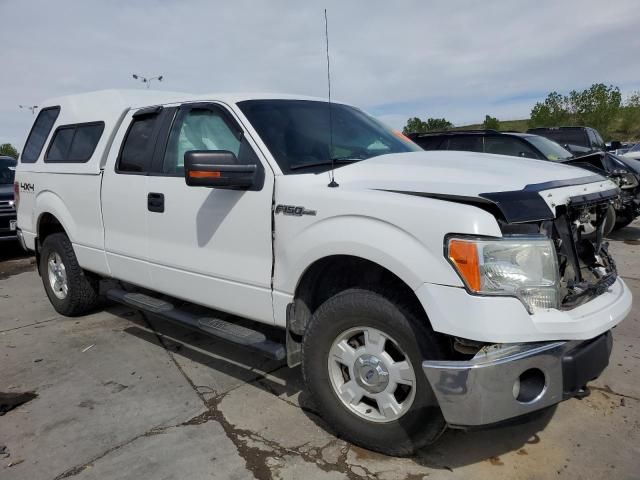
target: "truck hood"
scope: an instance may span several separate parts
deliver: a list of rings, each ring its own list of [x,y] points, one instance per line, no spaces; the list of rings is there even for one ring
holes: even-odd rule
[[[602,176],[576,167],[547,161],[471,152],[445,151],[426,151],[384,155],[343,167],[336,171],[336,181],[345,188],[363,188],[435,198],[463,203],[496,205],[508,222],[522,222],[555,218],[555,206],[569,202],[571,198],[580,195],[607,192],[611,195],[617,195],[617,186]]]

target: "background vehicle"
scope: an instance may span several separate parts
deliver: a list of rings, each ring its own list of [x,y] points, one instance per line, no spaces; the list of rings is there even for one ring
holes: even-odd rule
[[[0,156],[0,241],[5,240],[11,240],[16,239],[16,211],[14,199],[14,179],[16,166],[17,162],[14,158],[6,156]]]
[[[622,191],[620,198],[610,209],[604,233],[626,226],[640,214],[640,162],[631,161],[608,152],[600,151],[575,156],[551,139],[538,135],[509,132],[500,132],[492,130],[474,130],[472,131],[449,131],[432,133],[408,134],[410,138],[425,150],[454,150],[473,151],[561,162],[577,166],[609,177],[619,185]]]
[[[625,159],[628,158],[639,160],[640,160],[640,143],[638,143],[631,147],[622,155]]]
[[[514,132],[502,132],[494,130],[456,130],[430,133],[411,133],[407,136],[425,150],[456,150],[480,152],[556,161],[564,160],[570,158],[574,155],[555,142],[541,136]]]
[[[544,127],[528,129],[527,133],[544,136],[558,143],[577,156],[596,151],[606,151],[606,146],[604,140],[597,130],[590,127],[576,126],[568,126],[564,127]]]
[[[301,364],[303,377],[322,417],[345,439],[379,452],[404,456],[437,439],[446,425],[477,427],[535,411],[586,391],[583,387],[607,366],[612,344],[611,329],[628,314],[633,299],[600,235],[586,237],[586,228],[603,229],[608,207],[620,194],[615,184],[602,176],[555,162],[521,159],[517,169],[509,157],[463,152],[424,152],[355,107],[308,98],[279,95],[191,95],[146,91],[105,91],[45,101],[28,136],[17,172],[19,237],[36,256],[45,291],[57,312],[74,317],[96,308],[101,291],[107,297],[196,330],[247,347],[293,366]]]

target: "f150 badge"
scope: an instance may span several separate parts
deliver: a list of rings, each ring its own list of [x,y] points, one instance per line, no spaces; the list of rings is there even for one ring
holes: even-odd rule
[[[317,212],[313,210],[306,209],[305,207],[301,206],[288,205],[278,204],[275,208],[275,214],[281,214],[293,216],[297,216],[308,215],[315,216]]]

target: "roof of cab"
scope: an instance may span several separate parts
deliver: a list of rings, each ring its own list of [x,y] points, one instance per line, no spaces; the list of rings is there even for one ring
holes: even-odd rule
[[[50,99],[42,103],[42,107],[60,106],[62,110],[71,109],[78,112],[98,109],[119,110],[119,111],[169,103],[204,101],[220,101],[226,103],[234,103],[246,100],[273,99],[307,100],[324,101],[327,99],[307,96],[276,93],[255,93],[193,94],[181,92],[150,90],[135,90],[131,89],[125,90],[110,89],[63,96]]]

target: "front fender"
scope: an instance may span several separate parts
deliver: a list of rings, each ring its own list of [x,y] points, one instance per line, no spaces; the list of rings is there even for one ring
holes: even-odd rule
[[[329,256],[346,255],[362,258],[380,265],[393,273],[415,290],[425,282],[444,283],[450,285],[462,286],[461,281],[445,259],[442,253],[442,246],[435,252],[430,249],[419,239],[406,230],[380,219],[363,215],[342,215],[322,219],[308,226],[282,244],[276,240],[276,255],[274,288],[284,293],[292,294],[305,271],[316,261]]]

